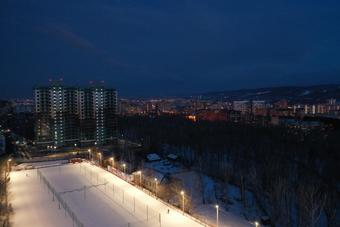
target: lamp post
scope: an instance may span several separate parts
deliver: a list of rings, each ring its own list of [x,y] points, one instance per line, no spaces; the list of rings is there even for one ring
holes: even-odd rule
[[[91,149],[88,149],[88,156],[90,162],[91,160]]]
[[[155,184],[155,194],[157,198],[157,181],[158,183],[157,178],[154,178]]]
[[[111,165],[114,169],[114,157],[112,157],[110,158],[111,164]]]
[[[180,192],[182,196],[182,208],[184,214],[185,211],[185,206],[184,208],[185,202],[185,193],[183,190]]]
[[[102,154],[100,153],[98,153],[99,157],[99,166],[101,166],[101,161],[102,163],[101,159],[102,161]]]
[[[142,171],[138,171],[137,173],[139,176],[139,183],[141,187],[142,185]]]
[[[123,165],[122,163],[124,174],[126,174],[126,164],[124,163]]]
[[[11,165],[10,167],[12,159],[8,159],[7,162],[7,168],[9,173],[11,171],[11,167],[10,169]]]
[[[97,144],[98,144],[97,141],[94,143],[94,149],[96,153],[98,151]]]
[[[255,227],[259,227],[260,226],[258,221],[255,221],[254,225],[255,223]]]
[[[216,226],[219,227],[219,205],[215,205],[216,211]]]

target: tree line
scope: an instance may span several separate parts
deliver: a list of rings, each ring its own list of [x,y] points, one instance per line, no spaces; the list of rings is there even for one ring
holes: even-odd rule
[[[137,116],[123,117],[119,120],[121,133],[124,137],[143,144],[146,151],[156,151],[165,156],[170,153],[174,153],[180,156],[183,163],[188,167],[223,181],[237,185],[240,189],[243,206],[247,208],[246,190],[252,191],[259,208],[270,217],[275,226],[319,226],[321,217],[325,219],[328,227],[336,226],[339,208],[339,180],[338,167],[340,159],[340,129],[336,128],[322,127],[306,130],[276,126],[262,126],[236,123],[203,121],[193,122],[182,117],[168,116],[149,117]]]

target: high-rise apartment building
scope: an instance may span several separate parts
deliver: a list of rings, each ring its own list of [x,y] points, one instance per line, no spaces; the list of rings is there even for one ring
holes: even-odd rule
[[[79,146],[108,144],[116,138],[117,122],[117,91],[114,89],[108,89],[103,86],[94,86],[87,88],[66,87],[58,83],[44,87],[38,87],[34,88],[36,125],[35,124],[36,145],[70,146],[79,145]]]

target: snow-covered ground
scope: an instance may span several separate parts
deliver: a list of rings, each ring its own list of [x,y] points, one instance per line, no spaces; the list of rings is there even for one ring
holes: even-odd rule
[[[11,172],[10,179],[11,177],[9,199],[12,206],[14,213],[11,219],[12,225],[15,227],[43,227],[66,226],[64,227],[72,226],[72,222],[70,218],[65,216],[64,210],[58,210],[58,204],[52,201],[51,196],[47,192],[47,191],[39,181],[36,170],[27,170],[21,171]]]
[[[197,172],[193,171],[189,171],[173,175],[177,178],[181,180],[186,191],[190,195],[191,199],[192,211],[193,215],[206,223],[212,225],[216,225],[216,210],[215,205],[219,203],[219,227],[250,227],[254,226],[254,224],[246,220],[242,214],[244,210],[240,201],[236,201],[240,198],[239,189],[234,186],[228,186],[228,190],[225,193],[231,203],[227,206],[217,199],[216,196],[221,197],[221,187],[226,187],[221,185],[215,181],[211,178],[205,175],[200,176]]]
[[[189,227],[198,227],[203,225],[197,222],[188,216],[184,215],[179,211],[168,206],[164,203],[152,196],[104,170],[88,163],[70,164],[41,168],[40,170],[43,176],[49,181],[52,186],[61,196],[85,227],[102,226],[129,226],[133,227],[154,226],[178,227],[182,226]],[[52,195],[48,191],[37,175],[37,170],[24,170],[11,173],[11,202],[14,210],[13,221],[13,226],[16,227],[32,226],[37,227],[41,226],[45,227],[54,226],[72,226],[72,219],[66,215],[64,210],[58,208],[58,201],[52,201]]]
[[[255,225],[232,213],[228,212],[227,212],[222,208],[220,206],[219,213],[219,227],[254,227]],[[195,208],[194,210],[195,214],[203,220],[208,223],[211,223],[212,225],[216,223],[216,209],[214,205],[208,204],[201,204],[201,205]]]
[[[149,168],[159,172],[163,174],[173,174],[181,172],[185,170],[178,165],[176,165],[172,163],[167,160],[159,160],[161,161],[148,162],[144,163],[144,168]]]
[[[181,181],[181,187],[190,198],[190,211],[192,215],[211,225],[216,225],[216,210],[215,205],[219,203],[219,227],[232,226],[238,227],[245,226],[254,226],[254,221],[262,214],[257,211],[252,193],[247,190],[247,198],[248,208],[244,209],[242,202],[239,188],[233,185],[224,183],[214,179],[204,174],[201,174],[194,170],[190,170],[183,168],[179,163],[175,163],[164,160],[144,163],[144,167],[154,170],[156,175],[157,173],[170,174],[172,178]],[[178,203],[178,196],[176,195],[169,200],[174,204]],[[162,177],[155,176],[159,179]]]

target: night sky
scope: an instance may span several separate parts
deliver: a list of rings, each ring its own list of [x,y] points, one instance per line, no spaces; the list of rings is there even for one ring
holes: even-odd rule
[[[107,86],[117,88],[122,96],[137,97],[179,95],[221,90],[286,85],[307,85],[325,83],[340,83],[340,0],[334,0],[158,0],[55,0],[0,0],[0,76],[0,98],[19,98],[32,96],[33,85],[47,84],[49,78],[63,78],[66,85],[87,85],[90,80],[104,81]]]

